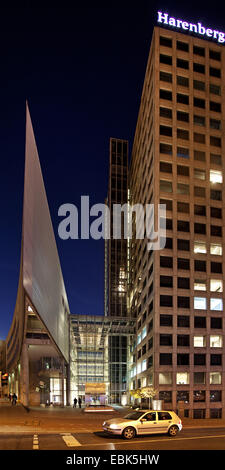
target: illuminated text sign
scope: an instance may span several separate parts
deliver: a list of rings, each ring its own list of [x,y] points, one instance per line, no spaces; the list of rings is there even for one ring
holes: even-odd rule
[[[224,43],[225,41],[225,33],[205,27],[199,22],[196,24],[185,21],[171,17],[166,13],[161,13],[163,12],[158,11],[158,23],[161,23],[166,25],[195,33],[200,35],[205,36],[208,38],[216,39],[218,43]]]

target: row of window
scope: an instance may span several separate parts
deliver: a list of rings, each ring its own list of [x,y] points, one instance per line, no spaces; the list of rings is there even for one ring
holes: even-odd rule
[[[173,268],[173,257],[165,256],[160,256],[160,267],[167,268]],[[190,270],[190,259],[186,258],[177,258],[177,268],[183,270]],[[207,264],[208,263],[204,260],[193,260],[194,262],[194,270],[197,271],[202,272],[206,272]],[[216,273],[221,274],[222,272],[222,263],[216,262],[210,262],[210,269],[212,273]]]
[[[176,365],[179,366],[189,366],[190,364],[190,358],[191,354],[185,353],[178,353],[176,356]],[[174,361],[173,360],[173,354],[171,353],[160,353],[159,356],[159,364],[162,365],[173,365]],[[193,354],[193,365],[200,366],[205,366],[206,364],[206,354],[201,354],[197,353],[199,354]],[[210,354],[210,365],[213,366],[222,366],[222,354]],[[150,362],[151,364],[151,360],[147,362],[147,368],[151,367]]]
[[[194,348],[207,348],[207,337],[202,335],[194,335],[193,338],[193,344]],[[210,348],[222,348],[223,344],[223,339],[222,335],[211,335],[209,338],[209,344]],[[164,333],[159,335],[159,342],[160,346],[173,347],[173,335]],[[176,336],[177,342],[176,340],[177,347],[190,347],[190,335],[186,334],[179,334]],[[147,351],[148,346],[148,351],[153,348],[153,336],[148,341],[148,343],[143,344],[142,348],[137,351],[137,358],[140,359],[144,355],[145,355]],[[133,362],[136,362],[136,354],[133,357]]]
[[[193,366],[206,366],[206,354],[195,354],[191,355],[187,353],[177,353],[176,356],[176,366],[190,366],[190,356],[193,356]],[[153,366],[153,357],[151,354],[148,358],[138,362],[136,366],[132,369],[131,376],[132,377],[145,371]],[[170,366],[175,365],[174,362],[173,353],[159,353],[159,366]],[[210,354],[210,366],[222,366],[222,354]]]
[[[177,223],[177,231],[185,232],[189,233],[190,231],[190,222],[185,220],[178,220]],[[197,234],[206,235],[206,224],[202,223],[194,222],[194,233]],[[173,221],[174,220],[170,219],[161,218],[160,221],[160,228],[165,228],[165,226],[167,230],[173,230]],[[210,235],[213,236],[222,237],[222,226],[212,225],[210,225]],[[187,211],[188,207],[184,206],[185,202],[182,206],[178,206],[181,207],[183,212],[188,213]],[[185,251],[189,251],[188,247]]]
[[[180,121],[188,123],[190,122],[190,116],[188,112],[181,111],[177,111],[176,113],[176,117],[178,121]],[[160,116],[168,119],[172,119],[173,117],[173,112],[172,108],[160,107]],[[193,118],[193,122],[194,124],[199,126],[204,127],[206,126],[206,120],[205,116],[198,115],[194,115]],[[209,118],[209,127],[213,129],[220,130],[221,130],[222,127],[221,120],[213,119]],[[194,136],[197,135],[195,132]]]
[[[177,212],[186,213],[190,214],[190,204],[186,202],[177,201]],[[207,210],[206,205],[194,204],[194,215],[202,216],[206,216]],[[222,209],[223,208],[210,206],[209,209],[210,213],[210,217],[215,218],[222,219]],[[173,201],[169,199],[161,198],[160,200],[160,204],[166,205],[166,211],[173,211]],[[223,254],[221,253],[214,253],[217,254]]]
[[[173,137],[173,128],[170,126],[160,125],[159,128],[159,134],[162,136]],[[190,137],[189,130],[180,128],[176,128],[176,137],[179,139],[186,140],[190,140]],[[193,135],[193,142],[199,143],[202,144],[206,144],[206,134],[198,133],[194,132]],[[209,142],[211,146],[217,147],[221,147],[222,145],[222,141],[220,137],[212,136],[210,134],[209,138]]]
[[[171,314],[160,314],[160,327],[174,327],[174,320],[175,316]],[[137,337],[137,345],[139,345],[144,339],[153,329],[153,319],[151,319],[148,324],[148,325],[144,327]],[[190,328],[190,315],[177,315],[177,327],[184,328]],[[194,328],[201,328],[206,329],[207,325],[206,316],[199,316],[195,315],[193,320],[194,320],[193,324]],[[215,329],[222,330],[222,317],[210,317],[210,328]],[[153,344],[152,341],[152,337],[148,340],[150,341],[148,349],[151,349]]]
[[[177,223],[177,231],[179,231],[189,233],[190,231],[190,222],[188,221],[178,220]],[[206,224],[196,222],[195,224],[194,222],[194,233],[197,234],[206,235],[207,231],[206,228]],[[222,237],[222,226],[212,225],[210,225],[210,234],[211,236]],[[167,219],[161,218],[160,221],[160,228],[164,228],[166,224],[166,229],[169,230],[173,230],[173,220],[171,219]],[[185,251],[189,251],[188,245],[188,241],[184,241],[187,242],[187,248],[185,248],[184,247]],[[186,209],[184,213],[187,213]],[[195,251],[197,252],[195,253],[199,252],[201,251]],[[199,244],[199,248],[200,250],[200,246]]]
[[[173,42],[172,38],[171,38],[164,36],[160,36],[160,45],[165,47],[172,48]],[[194,55],[199,55],[197,56],[205,57],[206,55],[206,48],[194,45],[192,50]],[[189,52],[189,43],[177,40],[176,43],[176,49],[185,52]],[[209,58],[217,61],[221,61],[221,53],[222,52],[211,49],[209,49]]]
[[[213,169],[209,169],[209,179],[210,183],[217,184],[221,184],[223,181],[223,175],[222,171]],[[160,172],[163,172],[172,174],[173,170],[173,164],[169,162],[165,161],[160,161],[159,164],[159,168]],[[207,180],[206,175],[206,170],[199,168],[193,168],[193,175],[195,179],[198,179],[202,181],[206,181]],[[182,176],[189,177],[190,175],[190,167],[188,166],[180,165],[176,165],[177,173],[178,176]]]
[[[194,297],[193,304],[193,308],[196,310],[207,310],[207,299],[204,297]],[[223,300],[220,298],[210,298],[209,307],[210,310],[215,311],[223,311]],[[160,295],[160,307],[173,307],[173,296],[171,295]],[[180,308],[186,308],[190,309],[190,297],[178,296],[177,297],[177,307]]]
[[[180,75],[176,75],[176,82],[178,86],[189,88],[190,84],[190,79],[187,77]],[[169,73],[164,71],[160,71],[159,74],[159,79],[164,82],[169,83],[173,83],[173,77],[172,73]],[[193,80],[193,88],[197,90],[205,92],[206,90],[207,92],[207,86],[205,82],[206,81],[201,81],[197,79]],[[221,86],[217,84],[211,83],[209,85],[209,92],[216,95],[221,96]]]
[[[189,233],[190,231],[190,222],[189,222],[185,220],[178,220],[177,223],[177,231],[180,232],[185,232]],[[194,233],[197,234],[206,235],[206,224],[202,224],[197,222],[194,222]],[[218,225],[210,225],[210,235],[216,237],[222,237],[222,227]],[[169,222],[166,225],[167,230],[172,230],[171,222],[171,219],[165,219]],[[189,251],[188,244],[188,240],[185,240],[186,244],[186,248],[184,248],[185,251]],[[206,251],[201,251],[197,251],[197,247],[195,253],[206,253]],[[170,248],[168,244],[167,243],[167,248]],[[204,248],[202,244],[202,249],[204,250]],[[184,213],[187,213],[186,209]],[[199,250],[200,250],[200,244],[199,246]]]
[[[223,344],[223,339],[222,335],[210,335],[209,340],[209,344],[210,348],[222,348]],[[173,346],[173,335],[171,334],[160,334],[160,346]],[[177,335],[177,346],[180,347],[189,347],[190,345],[190,335]],[[199,348],[205,348],[207,339],[206,336],[201,336],[197,335],[199,336],[193,336],[193,346]]]
[[[164,89],[160,89],[159,91],[159,95],[160,99],[171,101],[172,101],[173,97],[173,95],[172,91]],[[184,104],[189,105],[190,103],[188,94],[176,93],[176,102]],[[205,109],[206,109],[206,100],[201,98],[193,97],[193,106],[198,108]],[[213,112],[216,112],[221,113],[221,103],[212,101],[209,101],[209,110]]]
[[[177,239],[177,249],[181,251],[190,251],[190,240],[182,239]],[[222,245],[220,244],[210,244],[210,251],[209,251],[211,255],[221,256],[222,254]],[[194,249],[194,253],[198,253],[205,254],[208,252],[206,248],[206,244],[201,242],[195,242]],[[168,237],[167,236],[166,241],[165,249],[173,249],[173,239]]]
[[[160,54],[160,63],[173,66],[173,59],[172,55]],[[206,67],[204,64],[196,63],[198,62],[193,62],[193,68],[192,66],[193,71],[198,73],[205,74],[206,72]],[[189,70],[189,61],[180,58],[176,58],[176,66],[179,68],[186,69],[184,70]],[[221,70],[222,69],[210,66],[208,67],[209,73],[211,77],[221,78]]]
[[[166,180],[160,180],[160,191],[164,192],[165,193],[173,193],[173,185],[172,181]],[[181,183],[177,183],[177,187],[176,190],[178,194],[190,195],[190,188],[188,184]],[[193,191],[194,191],[194,195],[195,197],[204,198],[206,197],[206,187],[202,186],[194,186]],[[218,201],[222,201],[222,190],[210,189],[210,199]]]
[[[173,148],[171,144],[163,143],[161,142],[159,145],[159,150],[161,154],[164,154],[172,156],[173,152]],[[179,157],[189,159],[190,157],[190,149],[186,147],[177,146],[176,153],[178,158]],[[206,161],[206,152],[204,151],[194,150],[194,160],[204,162]],[[222,157],[220,154],[216,154],[210,153],[210,163],[213,163],[218,165],[222,165]]]
[[[207,392],[209,397],[209,401],[214,403],[223,401],[222,400],[222,391],[220,390],[211,390],[208,392],[204,390],[195,390],[191,393],[193,393],[193,401],[194,403],[198,402],[199,403],[206,402]],[[181,401],[187,404],[190,402],[189,395],[189,391],[185,391],[181,390],[183,391],[178,391],[176,394],[176,400],[177,402]],[[171,394],[169,396],[167,392],[166,391],[166,396],[164,392],[163,391],[160,395],[159,399],[163,399],[166,403],[172,402],[172,392],[168,392]]]
[[[219,293],[223,292],[223,281],[220,279],[210,279],[209,284],[210,292],[215,292]],[[173,288],[174,284],[174,280],[173,276],[170,276],[160,275],[160,287],[169,288]],[[188,289],[190,289],[190,278],[177,277],[177,288]],[[198,279],[194,279],[194,290],[205,291],[207,290],[207,285],[206,280]]]
[[[167,372],[162,372],[164,373],[159,373],[159,384],[162,385],[172,385],[173,383],[173,375],[171,372],[165,373]],[[180,372],[176,374],[176,384],[182,385],[189,384],[190,382],[190,378],[191,374],[188,372]],[[193,381],[194,385],[198,385],[199,384],[203,385],[206,384],[206,372],[194,372],[193,375]],[[210,372],[209,375],[209,384],[212,385],[216,385],[214,384],[220,385],[222,382],[222,376],[221,372]]]
[[[184,328],[190,328],[190,316],[188,315],[178,315],[177,318],[177,327]],[[165,327],[173,327],[173,316],[168,314],[161,314],[160,317],[160,326]],[[201,328],[206,329],[207,325],[207,318],[203,316],[194,316],[194,328]],[[222,318],[220,317],[210,317],[210,328],[213,329],[218,329],[218,330],[222,329]]]

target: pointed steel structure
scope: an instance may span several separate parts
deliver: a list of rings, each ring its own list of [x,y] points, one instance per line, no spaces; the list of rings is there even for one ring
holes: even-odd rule
[[[26,142],[23,214],[22,231],[21,260],[17,299],[11,327],[6,342],[6,362],[7,370],[10,374],[10,390],[16,392],[23,404],[33,403],[38,404],[45,399],[52,399],[64,404],[65,384],[69,374],[69,307],[48,204],[40,163],[31,120],[28,105],[26,105]],[[50,395],[50,389],[58,393]]]

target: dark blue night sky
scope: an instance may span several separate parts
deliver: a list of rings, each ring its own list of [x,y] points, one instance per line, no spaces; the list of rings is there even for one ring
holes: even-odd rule
[[[186,2],[156,2],[140,0],[131,2],[83,2],[80,8],[78,2],[62,2],[63,6],[31,7],[20,1],[20,7],[0,7],[0,55],[1,59],[0,84],[1,223],[0,246],[0,339],[4,339],[8,333],[16,300],[20,255],[25,141],[25,101],[28,100],[58,247],[71,313],[103,314],[104,302],[104,241],[79,240],[61,241],[57,234],[59,220],[58,209],[61,204],[70,202],[79,206],[81,195],[89,195],[91,204],[104,202],[107,192],[109,137],[129,138],[131,149],[153,26],[156,22],[157,8],[188,21],[198,20],[209,27],[225,30],[224,12],[220,2],[214,2],[206,9],[203,2]]]

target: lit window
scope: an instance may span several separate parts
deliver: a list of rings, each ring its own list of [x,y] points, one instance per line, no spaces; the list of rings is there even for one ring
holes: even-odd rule
[[[218,255],[222,256],[222,245],[220,244],[210,244],[210,254],[214,255]]]
[[[206,302],[206,298],[198,297],[194,297],[194,309],[206,310],[207,307]]]
[[[146,337],[147,333],[147,329],[145,326],[142,331],[141,340],[142,340]]]
[[[137,344],[140,344],[141,340],[141,334],[142,333],[138,334],[137,339]]]
[[[194,336],[194,347],[205,347],[206,345],[206,338],[203,336]]]
[[[222,336],[218,335],[214,335],[210,336],[210,347],[213,348],[221,348],[222,346]]]
[[[217,280],[219,279],[215,280],[211,279],[210,282],[210,291],[213,292],[223,292],[223,284],[222,280]]]
[[[142,387],[146,387],[147,385],[147,379],[145,376],[142,380]],[[145,369],[144,368],[144,370],[145,370]]]
[[[210,310],[222,311],[223,309],[223,300],[219,298],[211,298],[210,301]]]
[[[213,183],[222,183],[223,181],[222,172],[220,171],[214,170],[210,170],[210,182]]]
[[[194,242],[194,253],[206,253],[207,251],[206,247],[206,243],[202,242]]]
[[[197,278],[194,282],[194,290],[206,291],[206,281],[204,280],[197,280]]]
[[[159,384],[162,385],[171,385],[172,383],[172,373],[168,372],[170,373],[159,373]]]
[[[147,368],[147,360],[146,359],[142,361],[142,372],[146,370]]]
[[[142,367],[142,365],[140,361],[137,365],[137,374],[141,373]]]
[[[221,384],[222,380],[222,377],[220,372],[211,372],[210,375],[210,384]]]
[[[190,384],[189,383],[189,373],[185,372],[177,373],[176,376],[176,383],[182,385]]]

